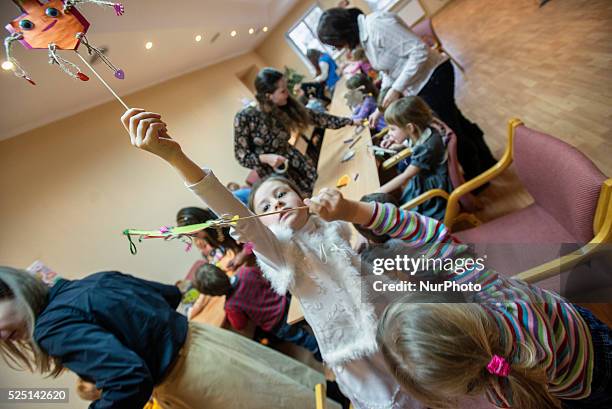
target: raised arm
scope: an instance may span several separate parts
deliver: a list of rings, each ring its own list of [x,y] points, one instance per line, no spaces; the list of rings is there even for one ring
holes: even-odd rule
[[[324,112],[318,112],[307,109],[315,126],[317,127],[329,129],[338,129],[350,125],[354,125],[359,121],[355,121],[351,118],[335,116]]]
[[[218,215],[230,214],[242,217],[251,216],[251,212],[228,190],[220,183],[211,170],[201,168],[190,159],[182,150],[178,142],[170,138],[166,132],[166,125],[161,120],[161,115],[138,109],[129,109],[122,117],[122,122],[130,135],[132,145],[160,157],[176,170],[189,188],[206,203],[209,208]],[[236,229],[242,241],[251,241],[254,245],[254,250],[263,261],[271,267],[280,268],[286,266],[280,244],[272,232],[257,219],[253,218],[243,222],[239,222]]]

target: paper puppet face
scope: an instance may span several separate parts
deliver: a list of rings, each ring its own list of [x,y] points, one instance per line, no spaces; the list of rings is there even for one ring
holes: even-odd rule
[[[55,43],[58,49],[73,50],[77,48],[80,40],[76,38],[76,33],[86,33],[89,27],[89,22],[73,7],[68,12],[63,12],[64,4],[62,0],[13,0],[21,8],[23,14],[11,21],[5,28],[11,33],[18,32],[22,33],[23,39],[19,41],[27,48],[40,49],[47,49],[50,43]]]

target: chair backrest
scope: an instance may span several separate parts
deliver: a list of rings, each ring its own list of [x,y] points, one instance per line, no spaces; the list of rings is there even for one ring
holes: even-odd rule
[[[447,139],[446,143],[448,156],[447,163],[449,175],[453,189],[455,189],[466,182],[465,181],[460,165],[457,154],[457,137],[453,130],[441,120],[434,118],[433,124],[436,126]],[[461,206],[464,211],[472,212],[477,210],[476,199],[471,192],[462,196],[459,200]]]
[[[411,27],[411,31],[418,36],[427,44],[432,48],[436,48],[441,45],[439,39],[436,34],[433,28],[432,23],[430,18],[426,18]]]
[[[542,207],[560,224],[575,237],[578,243],[586,243],[594,237],[593,221],[601,188],[606,177],[589,158],[572,146],[552,136],[542,133],[522,125],[516,128],[513,145],[514,155],[514,162],[519,179],[533,197],[536,204]]]

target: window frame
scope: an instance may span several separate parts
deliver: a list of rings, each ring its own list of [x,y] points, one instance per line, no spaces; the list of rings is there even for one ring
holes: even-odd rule
[[[285,39],[289,45],[307,67],[311,75],[317,74],[315,68],[307,57],[305,53],[303,53],[298,44],[291,38],[290,33],[294,31],[302,22],[310,32],[313,38],[317,40],[326,53],[330,55],[335,61],[344,54],[344,50],[336,50],[320,42],[315,31],[305,22],[307,16],[308,16],[317,8],[323,12],[324,11],[319,5],[315,3],[303,14],[301,18],[294,23],[285,34]]]

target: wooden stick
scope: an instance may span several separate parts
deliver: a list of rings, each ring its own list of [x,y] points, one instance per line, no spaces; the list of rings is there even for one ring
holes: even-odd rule
[[[75,48],[75,52],[83,62],[96,76],[102,83],[111,93],[124,107],[127,110],[131,109],[129,107],[116,93],[105,81],[97,72],[86,60]]]
[[[239,221],[248,219],[257,218],[261,217],[280,213],[285,212],[295,211],[309,208],[309,206],[302,206],[300,207],[299,207],[270,212],[257,215],[249,216],[240,218],[235,220],[235,221]]]

